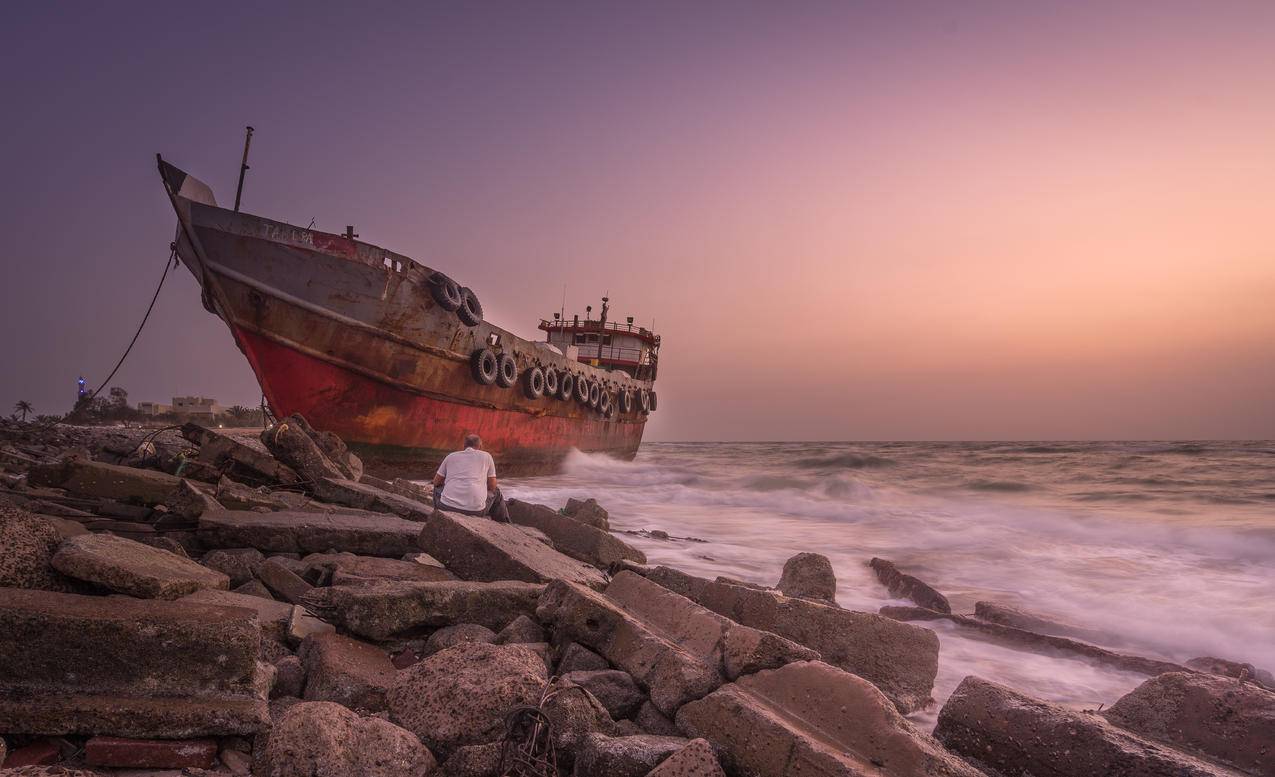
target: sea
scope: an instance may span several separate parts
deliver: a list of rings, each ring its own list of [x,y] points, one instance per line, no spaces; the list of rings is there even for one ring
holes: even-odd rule
[[[882,606],[911,604],[891,597],[867,565],[873,556],[887,559],[946,594],[954,612],[972,614],[976,601],[1000,602],[1101,632],[1105,647],[1181,662],[1197,656],[1217,656],[1275,671],[1275,442],[1116,442],[644,443],[632,462],[574,452],[560,475],[501,481],[505,495],[561,508],[569,497],[594,498],[609,511],[612,530],[647,533],[623,537],[657,563],[709,578],[720,575],[775,586],[786,559],[802,551],[829,557],[837,574],[837,603],[848,609],[875,612]],[[937,631],[941,645],[934,706],[911,716],[922,727],[933,727],[940,705],[964,677],[973,674],[1070,707],[1089,709],[1109,705],[1147,678],[1062,654],[1045,655],[978,640],[956,625],[944,621],[919,624]]]

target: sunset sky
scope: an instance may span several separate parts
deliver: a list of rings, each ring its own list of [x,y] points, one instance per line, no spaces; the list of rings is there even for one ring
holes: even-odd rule
[[[337,233],[352,223],[363,239],[412,256],[475,289],[490,321],[526,336],[567,297],[568,316],[610,291],[615,316],[631,315],[662,333],[660,408],[647,428],[647,440],[1275,438],[1275,2],[851,2],[788,3],[731,2],[360,4],[35,3],[9,6],[0,36],[3,154],[0,412],[27,398],[42,412],[68,411],[80,372],[95,385],[126,346],[158,280],[176,222],[153,166],[156,151],[212,185],[222,204],[232,205],[244,124],[255,126],[244,210]],[[195,282],[185,270],[172,277],[118,381],[136,402],[194,393],[254,406],[261,393],[222,323],[202,309]]]

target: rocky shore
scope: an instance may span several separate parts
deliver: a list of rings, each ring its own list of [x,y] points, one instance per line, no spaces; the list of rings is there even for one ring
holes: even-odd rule
[[[0,775],[257,775],[261,777],[522,776],[635,777],[960,776],[1275,775],[1275,681],[1262,669],[1209,656],[1177,663],[1113,650],[1091,629],[986,601],[972,614],[953,613],[944,594],[885,559],[865,559],[886,589],[916,605],[860,613],[838,607],[833,566],[816,552],[794,555],[773,588],[725,578],[707,579],[653,564],[609,527],[609,514],[593,498],[556,507],[511,501],[512,525],[432,509],[428,487],[371,478],[340,440],[293,416],[249,439],[191,425],[155,431],[10,424],[0,430]],[[931,735],[904,717],[931,706],[941,640],[925,623],[942,619],[973,635],[1013,647],[1113,665],[1148,676],[1142,685],[1104,710],[1072,710],[971,675],[943,705]]]

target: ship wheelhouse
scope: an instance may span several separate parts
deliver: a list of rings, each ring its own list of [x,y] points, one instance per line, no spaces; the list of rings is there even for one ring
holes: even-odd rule
[[[609,321],[607,316],[609,299],[603,296],[600,316],[596,319],[590,318],[591,306],[583,319],[577,314],[568,320],[558,313],[553,314],[553,320],[541,320],[538,328],[546,332],[548,342],[571,359],[605,369],[620,370],[638,380],[654,381],[657,370],[660,337],[648,329],[633,323],[633,316],[622,322]]]

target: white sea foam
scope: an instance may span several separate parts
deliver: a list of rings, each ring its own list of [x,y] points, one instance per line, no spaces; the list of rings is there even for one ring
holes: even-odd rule
[[[978,599],[1010,603],[1115,634],[1109,645],[1176,660],[1211,654],[1275,669],[1275,609],[1268,604],[1275,582],[1275,485],[1269,445],[1163,444],[895,444],[868,445],[783,444],[773,445],[687,444],[645,445],[636,461],[626,463],[598,455],[572,454],[561,476],[512,480],[502,486],[508,495],[560,507],[568,497],[595,497],[610,511],[613,529],[662,529],[673,535],[703,538],[706,543],[630,538],[652,560],[706,576],[726,575],[769,585],[777,580],[785,559],[800,551],[827,554],[837,571],[841,605],[871,612],[892,601],[865,564],[873,555],[889,558],[946,593],[957,612],[970,612]],[[1041,656],[969,639],[947,624],[926,624],[939,631],[942,647],[936,693],[940,703],[967,673],[999,680],[1044,698],[1079,706],[1109,704],[1144,678],[1066,658]],[[917,717],[931,723],[935,709]]]

